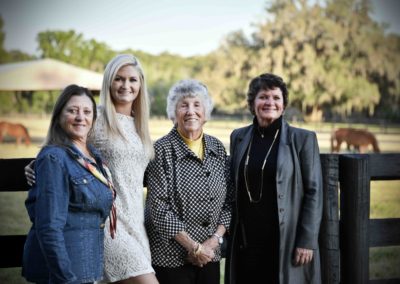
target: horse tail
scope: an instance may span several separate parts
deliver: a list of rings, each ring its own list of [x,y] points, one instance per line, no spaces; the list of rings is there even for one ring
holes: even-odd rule
[[[371,141],[373,148],[373,149],[375,153],[380,153],[380,149],[378,145],[378,142],[375,136],[373,136],[375,135],[371,133]]]
[[[6,126],[5,122],[1,121],[0,124],[0,142],[1,144],[3,140],[3,136],[7,135],[6,134]]]

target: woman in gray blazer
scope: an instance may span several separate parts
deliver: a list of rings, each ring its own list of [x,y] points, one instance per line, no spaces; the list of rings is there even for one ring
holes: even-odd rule
[[[262,283],[320,283],[320,263],[318,245],[318,237],[322,211],[322,178],[318,143],[314,132],[289,126],[282,116],[288,102],[288,93],[285,82],[276,75],[266,73],[255,78],[250,82],[247,98],[249,108],[254,117],[253,123],[249,126],[234,130],[231,136],[230,152],[232,165],[231,169],[236,189],[236,199],[226,266],[226,283],[258,283],[259,279],[263,279]]]
[[[167,101],[167,115],[174,123],[172,130],[165,136],[155,142],[155,159],[151,161],[147,169],[147,181],[148,193],[146,203],[145,223],[149,237],[153,266],[160,284],[219,284],[220,273],[219,268],[219,263],[221,256],[220,247],[223,241],[223,236],[230,225],[233,190],[233,185],[230,180],[230,174],[228,158],[223,145],[218,139],[203,132],[203,125],[209,119],[212,108],[212,103],[205,85],[196,80],[181,80],[170,89]]]

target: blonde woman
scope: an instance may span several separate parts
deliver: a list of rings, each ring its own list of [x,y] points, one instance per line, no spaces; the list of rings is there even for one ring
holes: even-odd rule
[[[148,128],[149,110],[149,100],[143,70],[137,58],[128,54],[121,54],[113,58],[106,66],[100,97],[99,117],[90,136],[90,141],[102,154],[113,174],[114,185],[116,190],[116,197],[115,202],[117,214],[116,231],[114,238],[107,231],[104,243],[104,280],[108,282],[129,283],[158,283],[151,265],[149,242],[144,225],[143,186],[143,180],[144,172],[150,159],[154,156],[154,152]],[[109,230],[109,224],[107,223],[104,230]]]
[[[111,282],[122,281],[119,283],[157,283],[151,263],[149,244],[144,225],[143,188],[143,176],[148,163],[153,156],[154,152],[150,137],[148,125],[149,113],[149,100],[143,70],[137,58],[128,54],[122,54],[115,57],[106,65],[100,97],[99,117],[90,138],[92,142],[103,155],[114,175],[114,181],[117,194],[115,202],[117,213],[116,234],[113,240],[108,233],[104,242],[105,280]]]

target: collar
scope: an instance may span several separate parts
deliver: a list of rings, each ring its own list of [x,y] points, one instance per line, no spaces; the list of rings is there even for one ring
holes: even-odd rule
[[[256,120],[257,119],[254,119],[252,124],[249,125],[243,128],[242,128],[237,137],[239,143],[244,143],[244,145],[248,145],[250,141],[252,133],[252,131],[258,131],[254,128],[258,126],[254,120]],[[291,142],[289,138],[291,130],[292,127],[287,123],[285,119],[281,116],[280,118],[281,122],[280,141],[280,144],[288,145],[292,143]]]
[[[177,129],[177,131],[181,137],[187,145],[193,144],[194,145],[198,143],[202,143],[204,132],[203,134],[203,130],[199,138],[195,140],[193,140],[184,136],[178,129],[179,128],[175,128]]]
[[[276,131],[277,129],[281,128],[283,119],[283,117],[281,116],[266,127],[260,127],[257,120],[256,116],[254,116],[253,121],[253,125],[256,132],[261,132],[265,135],[273,135]]]
[[[189,156],[197,157],[188,147],[178,132],[176,126],[174,126],[170,132],[167,135],[168,140],[171,141],[172,144],[175,149],[176,155],[177,155],[177,159],[181,159],[186,157]],[[209,154],[217,156],[218,151],[218,147],[216,142],[212,139],[212,137],[208,135],[203,132],[204,152],[204,161]]]
[[[67,152],[75,158],[80,157],[84,158],[85,160],[85,157],[73,143],[69,143],[64,146],[69,149],[68,150]],[[94,157],[97,163],[98,162],[102,162],[102,160],[100,154],[96,148],[89,144],[88,143],[88,148],[91,153]]]

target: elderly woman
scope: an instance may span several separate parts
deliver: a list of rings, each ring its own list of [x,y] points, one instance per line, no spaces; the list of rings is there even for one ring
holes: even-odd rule
[[[145,222],[150,241],[153,266],[156,272],[156,276],[161,284],[218,284],[220,276],[219,263],[221,257],[220,250],[224,235],[230,224],[232,188],[230,180],[229,163],[223,144],[215,138],[203,133],[203,126],[210,116],[212,109],[212,103],[205,85],[196,80],[181,80],[170,89],[167,101],[167,109],[168,117],[175,123],[170,133],[155,142],[155,159],[151,161],[147,169],[148,194],[146,204]]]
[[[272,74],[262,74],[251,81],[247,96],[248,106],[255,119],[251,125],[232,131],[230,148],[232,168],[236,190],[236,204],[226,268],[226,279],[228,283],[259,283],[260,279],[265,283],[321,283],[318,245],[318,237],[320,222],[322,215],[322,179],[318,145],[315,133],[302,129],[292,127],[283,119],[282,115],[288,103],[288,93],[286,85],[280,77]]]
[[[39,153],[35,163],[36,183],[29,191],[26,206],[30,219],[33,224],[28,234],[24,249],[22,274],[29,282],[44,283],[88,283],[102,279],[103,273],[103,246],[105,222],[112,207],[114,191],[110,174],[98,151],[88,143],[88,134],[92,129],[97,115],[95,102],[89,90],[75,85],[69,85],[60,95],[54,107],[49,129],[44,146]]]

